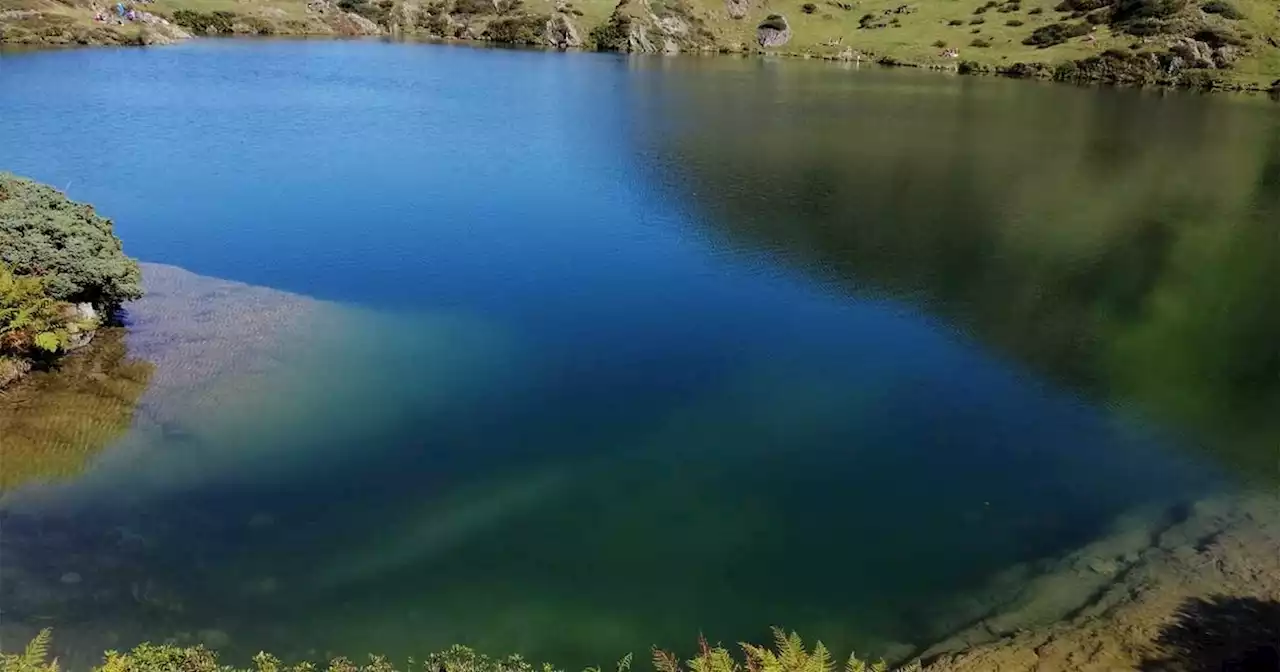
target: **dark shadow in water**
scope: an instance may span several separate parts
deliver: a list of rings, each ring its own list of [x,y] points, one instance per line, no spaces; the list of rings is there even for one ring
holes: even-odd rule
[[[813,69],[775,86],[773,106],[753,105],[762,88],[729,86],[718,77],[663,78],[644,90],[646,104],[670,108],[656,118],[681,120],[652,132],[653,151],[679,157],[663,164],[670,189],[681,191],[720,240],[753,249],[846,292],[893,297],[924,309],[1038,374],[1100,403],[1134,408],[1171,426],[1188,429],[1222,461],[1249,477],[1278,478],[1273,449],[1280,435],[1280,346],[1280,243],[1273,224],[1280,209],[1280,141],[1271,118],[1248,106],[1010,87],[995,82],[920,93],[870,85],[837,110],[830,105],[832,82]],[[1216,133],[1230,126],[1239,136]]]
[[[1214,596],[1188,599],[1180,608],[1175,622],[1165,627],[1156,640],[1164,654],[1143,661],[1138,669],[1144,672],[1280,672],[1280,602],[1247,597]]]
[[[154,364],[127,357],[123,328],[102,329],[89,346],[58,361],[52,369],[35,373],[0,393],[0,457],[5,467],[0,473],[0,492],[34,481],[67,478],[81,473],[96,454],[124,433],[131,425],[135,409],[152,376]]]

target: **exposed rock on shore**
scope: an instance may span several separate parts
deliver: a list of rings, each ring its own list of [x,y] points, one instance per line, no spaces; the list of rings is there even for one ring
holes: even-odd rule
[[[1252,656],[1261,647],[1280,645],[1280,624],[1247,620],[1280,613],[1280,501],[1268,493],[1213,499],[1196,504],[1185,519],[1161,530],[1139,550],[1122,539],[1102,540],[1122,553],[1115,555],[1099,546],[1077,552],[1061,569],[1032,582],[1010,607],[927,651],[926,658],[935,657],[927,672],[1109,672],[1138,669],[1188,672],[1211,669],[1254,669],[1221,667]],[[1196,632],[1226,632],[1221,641],[1196,643]],[[1084,604],[1070,605],[1072,597],[1084,599]],[[1054,599],[1055,591],[1067,600]]]

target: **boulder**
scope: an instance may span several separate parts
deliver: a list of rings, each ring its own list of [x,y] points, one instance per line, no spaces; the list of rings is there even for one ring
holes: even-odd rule
[[[570,19],[565,14],[558,14],[548,19],[544,33],[548,44],[561,49],[581,47],[583,43],[579,31]]]
[[[766,18],[757,28],[757,41],[763,48],[774,48],[783,46],[791,39],[791,32],[789,24],[783,15],[773,14]]]
[[[725,0],[726,9],[729,16],[734,19],[742,19],[747,15],[750,9],[750,0]]]

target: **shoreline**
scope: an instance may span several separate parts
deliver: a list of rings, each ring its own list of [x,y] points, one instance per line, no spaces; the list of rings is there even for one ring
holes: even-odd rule
[[[605,53],[664,58],[674,56],[757,58],[778,58],[821,61],[857,66],[865,65],[894,69],[909,69],[953,74],[959,76],[980,76],[1048,82],[1085,87],[1100,86],[1139,90],[1261,95],[1280,103],[1280,78],[1269,86],[1254,82],[1211,78],[1190,83],[1128,81],[1086,76],[1061,77],[1061,68],[1076,62],[1018,62],[1001,65],[992,65],[971,61],[942,64],[916,61],[868,52],[819,53],[814,51],[772,51],[760,48],[705,47],[670,53],[656,52],[633,52],[590,48],[586,46],[559,47],[550,45],[516,44],[481,38],[462,38],[407,35],[301,32],[297,33],[259,34],[187,35],[167,40],[78,43],[0,43],[0,54],[110,47],[153,47],[184,43],[190,40],[321,41],[376,41],[390,43],[513,49],[551,53]]]

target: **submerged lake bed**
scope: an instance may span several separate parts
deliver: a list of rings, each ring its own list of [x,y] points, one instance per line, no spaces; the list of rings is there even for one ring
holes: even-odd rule
[[[242,660],[263,648],[290,657],[417,655],[457,642],[571,666],[608,663],[626,652],[689,645],[700,631],[715,641],[759,640],[777,623],[847,651],[899,657],[920,653],[981,621],[1011,631],[1065,617],[1152,548],[1177,549],[1169,530],[1210,518],[1202,503],[1276,490],[1280,419],[1280,121],[1267,106],[1232,99],[1100,90],[768,60],[634,58],[358,42],[246,42],[217,40],[157,50],[102,50],[0,55],[0,166],[55,185],[112,217],[129,253],[144,259],[148,296],[129,307],[125,327],[84,357],[93,364],[37,376],[28,385],[60,392],[57,405],[7,393],[0,406],[0,449],[34,465],[2,491],[5,642],[52,625],[63,660],[86,668],[102,651],[150,639],[209,643]],[[1029,587],[1058,592],[1051,607],[1029,596]]]

